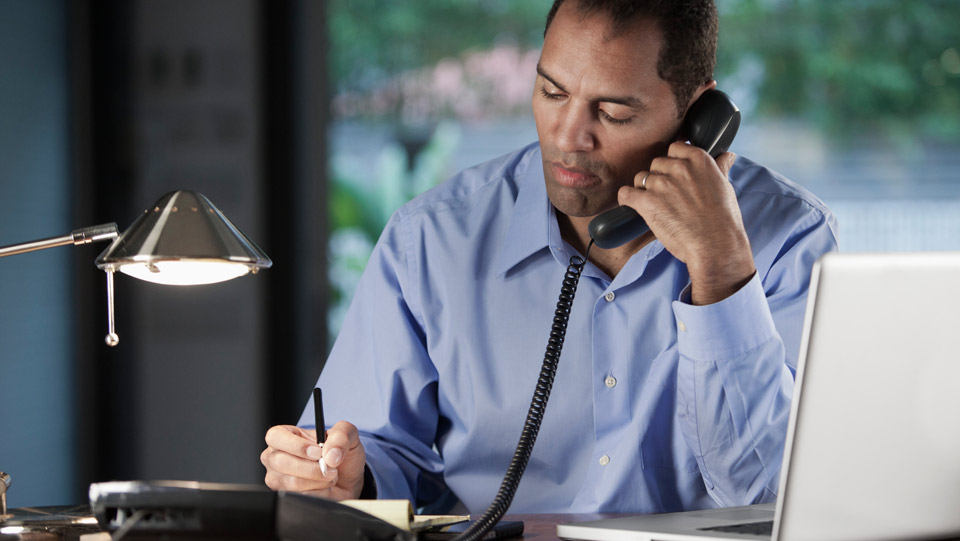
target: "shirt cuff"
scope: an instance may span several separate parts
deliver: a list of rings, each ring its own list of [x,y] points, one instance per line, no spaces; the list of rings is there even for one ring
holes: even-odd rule
[[[759,277],[759,273],[755,273],[751,280],[732,295],[714,304],[698,306],[690,304],[690,287],[685,288],[678,301],[672,303],[677,325],[678,348],[681,355],[697,360],[711,360],[738,356],[759,346],[778,334]]]

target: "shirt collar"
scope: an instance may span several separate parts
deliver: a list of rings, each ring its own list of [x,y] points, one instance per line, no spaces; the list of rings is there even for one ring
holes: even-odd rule
[[[520,173],[518,180],[518,192],[507,233],[499,251],[496,268],[498,275],[503,275],[522,261],[548,247],[553,240],[560,238],[555,213],[546,192],[541,153],[538,146],[528,156],[525,170]]]

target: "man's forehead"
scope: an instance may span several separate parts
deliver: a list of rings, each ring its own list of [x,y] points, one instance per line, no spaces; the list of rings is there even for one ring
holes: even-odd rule
[[[655,32],[659,35],[661,31],[660,20],[654,15],[642,13],[633,14],[628,18],[617,19],[615,14],[602,8],[596,7],[581,8],[579,0],[568,0],[562,4],[555,15],[555,19],[565,19],[579,25],[592,21],[599,23],[598,37],[604,41],[610,41],[635,32]]]
[[[662,43],[662,33],[658,20],[648,17],[636,17],[627,22],[616,23],[606,11],[594,10],[582,13],[569,5],[573,2],[566,2],[561,6],[546,33],[544,43],[544,51],[554,48],[572,47],[582,51],[592,49],[600,56],[620,55],[615,61],[633,64],[644,61],[651,61],[656,63]]]
[[[617,98],[616,103],[630,97],[638,98],[661,85],[670,85],[660,77],[657,68],[660,45],[660,32],[657,26],[649,23],[636,25],[610,38],[611,24],[609,17],[596,15],[584,18],[577,12],[563,13],[564,4],[548,30],[537,71],[562,88],[566,85],[584,85],[600,95]]]

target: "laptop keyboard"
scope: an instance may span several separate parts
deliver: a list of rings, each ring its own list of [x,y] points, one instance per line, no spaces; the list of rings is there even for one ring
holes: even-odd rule
[[[773,521],[764,521],[718,526],[705,528],[701,528],[702,531],[710,531],[732,533],[771,537],[773,532]]]

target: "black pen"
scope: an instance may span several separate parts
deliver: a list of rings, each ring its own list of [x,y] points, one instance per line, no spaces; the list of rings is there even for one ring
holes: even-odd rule
[[[313,392],[316,432],[316,443],[322,447],[326,440],[326,436],[324,416],[322,402],[322,392],[320,388],[316,387]],[[326,475],[326,465],[322,457],[318,460],[322,474]]]

